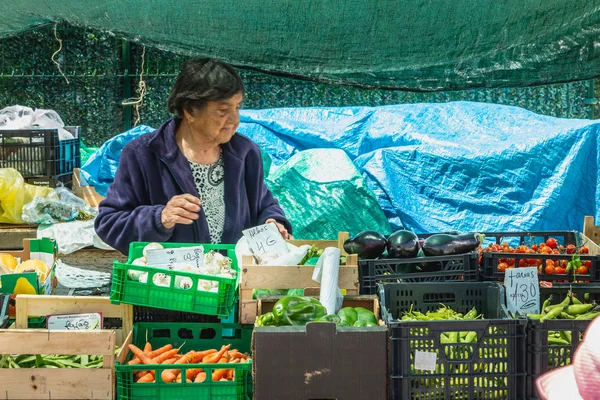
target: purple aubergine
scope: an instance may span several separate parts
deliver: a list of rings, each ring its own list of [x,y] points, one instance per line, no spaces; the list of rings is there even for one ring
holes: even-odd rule
[[[380,257],[386,249],[387,241],[383,235],[375,231],[367,230],[369,231],[364,231],[349,239],[344,242],[344,250],[349,254],[357,254],[362,259],[374,259]]]
[[[483,241],[484,235],[479,233],[469,233],[460,235],[438,234],[433,235],[426,239],[422,245],[422,249],[425,256],[440,256],[456,254],[463,254],[471,252],[477,249]]]
[[[399,230],[390,235],[387,244],[388,258],[414,258],[418,255],[420,247],[417,235],[410,231],[406,230]]]

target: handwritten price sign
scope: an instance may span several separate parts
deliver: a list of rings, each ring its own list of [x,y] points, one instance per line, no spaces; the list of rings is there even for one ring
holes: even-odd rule
[[[83,314],[76,314],[54,315],[47,316],[47,329],[52,330],[98,330],[103,328],[103,318],[101,313],[85,313]]]
[[[149,250],[147,253],[147,262],[149,266],[160,268],[169,268],[176,264],[190,264],[197,268],[203,267],[204,257],[204,250],[203,246],[192,246],[194,247],[189,247],[155,250]]]
[[[247,239],[249,246],[253,253],[260,256],[268,252],[272,251],[281,256],[288,253],[288,249],[286,244],[278,230],[276,225],[272,223],[262,225],[245,230],[243,234]]]
[[[539,284],[537,271],[537,267],[527,267],[525,268],[510,268],[506,270],[504,283],[506,292],[507,306],[510,311],[515,314],[519,313],[524,314],[532,313],[537,315],[540,311],[540,305]]]

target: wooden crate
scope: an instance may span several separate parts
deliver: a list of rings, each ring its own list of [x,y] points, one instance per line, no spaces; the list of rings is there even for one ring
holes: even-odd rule
[[[104,198],[104,197],[97,193],[94,187],[87,184],[87,183],[81,176],[81,172],[79,168],[75,168],[73,171],[72,190],[74,194],[84,200],[89,205],[92,207],[98,208],[99,204]]]
[[[18,295],[16,298],[16,319],[13,327],[16,329],[27,329],[28,317],[37,316],[42,316],[62,314],[70,314],[100,312],[104,318],[119,318],[122,322],[122,328],[116,330],[116,341],[117,345],[121,345],[125,341],[125,336],[132,330],[133,324],[133,306],[124,304],[116,305],[112,305],[108,297],[79,296],[54,296],[32,295]]]
[[[115,331],[52,331],[37,329],[26,330],[14,329],[0,330],[0,354],[31,354],[92,355],[103,355],[103,367],[98,369],[0,369],[0,391],[3,398],[14,399],[113,399],[114,393]]]
[[[254,257],[250,256],[242,256],[239,309],[240,309],[239,320],[241,324],[254,324],[257,316],[258,304],[257,300],[252,299],[252,293],[254,289],[291,289],[298,288],[307,289],[319,287],[312,279],[315,266],[262,266],[256,264]],[[359,294],[358,271],[358,255],[348,255],[343,249],[343,243],[348,237],[348,233],[339,233],[337,241],[317,240],[311,241],[291,240],[290,243],[296,246],[307,245],[314,245],[319,248],[336,247],[340,249],[342,255],[347,256],[346,265],[340,266],[338,284],[341,289],[345,289],[347,295],[355,295]]]
[[[583,234],[591,241],[596,245],[600,243],[600,226],[594,226],[595,221],[593,216],[586,216],[584,219],[584,227]]]

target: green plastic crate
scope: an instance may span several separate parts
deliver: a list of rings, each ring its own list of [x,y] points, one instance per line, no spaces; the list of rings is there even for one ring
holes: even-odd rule
[[[148,307],[210,315],[214,315],[224,318],[228,317],[233,311],[240,281],[240,272],[235,254],[235,245],[222,245],[202,244],[205,250],[213,250],[226,251],[228,256],[233,260],[232,268],[237,271],[237,276],[233,278],[216,277],[212,276],[140,266],[131,265],[132,261],[143,256],[143,248],[149,243],[141,242],[135,242],[130,245],[129,258],[127,263],[115,262],[113,267],[110,299],[112,303],[118,304],[122,303]],[[218,292],[197,291],[198,280],[219,281]],[[148,272],[148,278],[146,284],[129,279],[127,275],[129,270]],[[153,282],[153,278],[156,273],[164,274],[170,277],[170,287],[157,286]],[[174,286],[176,277],[189,277],[193,283],[190,289],[182,289]],[[188,243],[160,243],[165,248],[176,248],[197,246],[200,244]]]
[[[161,380],[161,371],[167,369],[174,369],[173,365],[144,366],[144,370],[154,370],[156,378],[155,383],[135,383],[133,377],[133,371],[141,370],[139,365],[123,365],[117,362],[115,367],[117,387],[117,398],[130,400],[137,399],[211,399],[248,400],[252,398],[252,362],[245,363],[197,364],[178,365],[177,368],[182,370],[182,375],[188,369],[203,368],[207,374],[206,380],[201,383],[166,383]],[[139,347],[143,347],[146,341],[146,335],[153,348],[158,348],[170,343],[174,348],[182,346],[182,354],[191,350],[204,350],[212,348],[218,349],[225,344],[231,344],[231,349],[235,348],[242,352],[250,353],[251,348],[252,328],[234,324],[194,323],[134,323],[132,343]],[[234,369],[234,381],[226,381],[212,382],[210,378],[214,369]],[[125,361],[133,358],[130,351]],[[227,336],[227,332],[232,332],[232,336]]]
[[[46,329],[46,317],[32,317],[28,318],[28,328],[31,329]],[[12,319],[10,321],[10,325],[12,325],[15,321],[16,320]]]

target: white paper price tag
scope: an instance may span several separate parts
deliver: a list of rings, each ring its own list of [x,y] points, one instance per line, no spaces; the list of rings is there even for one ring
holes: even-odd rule
[[[526,267],[522,268],[512,268],[506,269],[504,283],[506,292],[507,308],[514,314],[518,313],[525,314],[530,313],[535,314],[539,314],[540,310],[540,300],[538,274],[537,267]]]
[[[435,372],[436,369],[437,357],[436,353],[432,352],[415,351],[414,368],[416,370],[422,370],[426,371]]]
[[[204,250],[203,246],[195,246],[191,247],[177,248],[154,250],[148,250],[147,255],[147,265],[159,268],[169,268],[176,264],[189,264],[197,268],[201,268],[203,266],[204,258]]]
[[[243,233],[247,240],[250,248],[254,254],[259,256],[272,251],[281,256],[289,252],[286,242],[283,239],[277,227],[273,222],[268,224],[262,225],[245,230]]]
[[[48,315],[47,317],[47,330],[99,330],[103,328],[103,318],[101,313],[84,313],[80,314]]]

